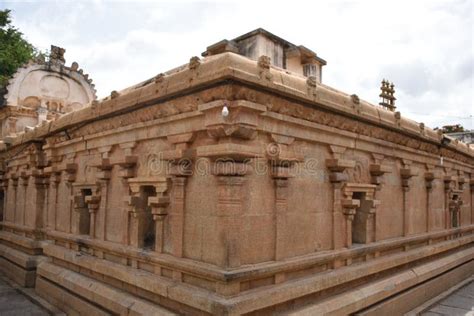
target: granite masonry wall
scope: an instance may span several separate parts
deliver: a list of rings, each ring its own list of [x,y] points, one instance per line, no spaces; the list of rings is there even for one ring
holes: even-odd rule
[[[0,236],[0,268],[23,286],[34,287],[40,295],[70,314],[242,314],[368,314],[396,306],[399,313],[439,293],[444,287],[428,282],[450,274],[450,280],[460,280],[474,271],[473,150],[461,143],[443,141],[444,136],[422,125],[359,99],[355,94],[347,95],[308,78],[291,75],[261,60],[253,61],[231,52],[204,58],[192,58],[188,64],[109,97],[10,139],[1,147],[3,208]],[[413,290],[412,299],[402,304],[396,299]]]

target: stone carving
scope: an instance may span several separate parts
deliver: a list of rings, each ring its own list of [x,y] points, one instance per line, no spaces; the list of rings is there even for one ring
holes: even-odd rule
[[[63,48],[57,46],[51,45],[50,56],[50,61],[54,63],[58,63],[63,64],[65,63],[65,59],[64,56],[66,50]]]
[[[112,99],[115,99],[116,98],[120,95],[117,91],[113,90],[110,95],[111,100]]]
[[[200,58],[196,56],[195,56],[191,58],[189,64],[189,68],[191,69],[195,69],[199,67],[201,63]]]
[[[352,102],[355,104],[360,104],[360,100],[358,96],[356,94],[352,94],[351,97]]]
[[[7,92],[4,96],[0,94],[0,103],[6,105],[0,109],[3,117],[0,121],[3,133],[2,137],[13,135],[28,126],[34,127],[48,120],[54,120],[64,114],[84,107],[96,98],[94,86],[91,79],[78,70],[78,65],[75,61],[70,67],[65,66],[64,49],[52,45],[50,58],[48,62],[31,62],[23,67],[19,68],[10,80],[6,88]],[[8,119],[14,115],[17,122],[14,126],[8,125]]]
[[[154,80],[155,78],[155,83],[159,83],[163,82],[165,75],[166,74],[161,73],[159,74],[156,76],[155,76]]]
[[[261,56],[260,56],[257,63],[260,68],[265,69],[270,69],[271,62],[271,58],[268,56],[263,55]]]
[[[316,77],[312,76],[309,76],[306,81],[307,85],[314,88],[317,86],[317,81]]]

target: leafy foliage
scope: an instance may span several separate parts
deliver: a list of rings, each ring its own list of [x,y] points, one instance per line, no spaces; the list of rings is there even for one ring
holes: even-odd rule
[[[11,24],[10,10],[6,9],[7,10],[0,10],[0,90],[6,86],[10,77],[14,74],[18,67],[19,67],[33,58],[42,58],[43,54],[40,52],[24,38],[21,32]]]

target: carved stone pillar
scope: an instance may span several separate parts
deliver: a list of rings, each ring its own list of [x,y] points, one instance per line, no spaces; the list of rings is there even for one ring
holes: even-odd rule
[[[380,203],[375,197],[376,185],[369,184],[345,183],[342,190],[342,198],[341,203],[346,220],[346,235],[345,246],[350,247],[353,243],[352,236],[355,235],[358,243],[369,243],[375,241],[375,219],[376,209]],[[353,225],[358,230],[353,232]],[[357,193],[360,196],[356,196]]]
[[[33,204],[35,208],[34,212],[35,216],[34,221],[34,227],[38,229],[43,229],[46,225],[46,218],[47,210],[45,206],[47,188],[49,185],[49,178],[44,175],[43,171],[38,169],[33,169],[31,174],[34,179],[34,188],[35,192],[33,198]],[[35,236],[38,238],[41,236]]]
[[[101,204],[101,200],[100,189],[96,192],[89,196],[85,197],[85,203],[86,203],[89,210],[90,216],[90,227],[89,231],[91,239],[92,238],[96,238],[96,221],[97,213],[99,209]]]
[[[272,176],[274,180],[275,186],[275,225],[276,223],[275,232],[275,261],[281,260],[285,258],[286,252],[284,247],[287,242],[287,237],[283,228],[285,224],[287,216],[288,208],[288,193],[289,179],[290,177],[288,168],[284,167],[274,166],[272,172]]]
[[[138,247],[143,247],[143,240],[146,216],[146,209],[150,206],[152,216],[155,223],[155,236],[154,251],[162,253],[163,249],[164,221],[165,217],[168,213],[166,209],[170,201],[168,196],[169,184],[168,178],[155,176],[147,178],[132,178],[128,179],[130,190],[130,196],[126,198],[126,202],[131,206],[130,210],[131,216],[130,224],[128,228],[129,244]],[[145,196],[143,190],[146,187],[153,187],[155,191],[155,196]]]
[[[100,202],[100,206],[98,211],[98,215],[100,218],[100,230],[97,232],[96,230],[96,237],[102,240],[105,240],[106,233],[107,211],[108,193],[108,189],[109,181],[111,177],[111,169],[113,168],[113,164],[110,163],[109,155],[112,149],[112,146],[106,146],[98,149],[101,154],[101,159],[99,165],[97,165],[96,177],[100,190],[100,195],[101,197]]]
[[[138,162],[138,156],[133,154],[133,150],[136,146],[136,142],[127,142],[119,145],[122,151],[123,156],[118,160],[119,171],[118,176],[122,179],[122,183],[125,188],[124,192],[129,190],[128,178],[129,179],[136,177],[136,166]],[[130,211],[131,204],[127,203],[120,215],[122,216],[125,224],[125,230],[122,236],[122,240],[125,245],[130,243],[130,231],[131,224]]]
[[[17,200],[18,194],[18,181],[19,177],[17,173],[16,172],[12,172],[10,175],[11,182],[12,182],[13,195],[13,199],[12,203],[13,207],[12,213],[13,211],[13,216],[12,221],[13,223],[17,222],[18,218],[17,211],[17,204],[18,198]]]
[[[434,166],[428,165],[426,167],[427,170],[424,175],[425,180],[426,194],[427,192],[426,199],[426,207],[427,211],[426,222],[426,231],[429,232],[431,231],[432,213],[432,201],[433,181],[435,180],[436,176],[434,169]]]
[[[17,125],[18,118],[13,116],[9,116],[11,117],[8,117],[7,128],[7,133],[6,131],[7,136],[15,136],[17,132],[16,123]]]
[[[90,216],[87,204],[85,198],[87,197],[82,194],[82,192],[78,191],[79,192],[74,192],[72,199],[73,199],[73,212],[72,227],[71,229],[73,234],[77,235],[81,235],[82,229],[81,225],[84,220],[82,217],[87,215],[90,219]],[[90,228],[89,226],[89,230],[90,232]]]
[[[241,260],[241,248],[251,245],[244,245],[240,235],[244,211],[243,206],[245,177],[248,168],[247,163],[252,159],[264,157],[265,153],[255,140],[258,134],[257,128],[262,113],[266,111],[266,107],[260,104],[239,100],[235,101],[219,100],[206,104],[200,105],[199,110],[203,112],[205,116],[204,123],[208,134],[212,139],[211,145],[203,145],[196,148],[196,157],[207,157],[213,164],[213,173],[217,178],[217,195],[218,199],[215,216],[217,232],[212,232],[212,236],[223,236],[219,243],[219,248],[216,248],[219,265],[225,268],[239,267]],[[219,293],[239,292],[238,286],[233,288],[219,289]]]
[[[448,229],[452,227],[452,216],[450,211],[450,207],[451,193],[455,188],[455,185],[456,177],[449,175],[450,170],[446,169],[446,174],[443,179],[444,183],[445,197],[445,229]]]
[[[290,171],[294,163],[304,161],[304,157],[295,151],[291,146],[295,138],[272,133],[271,137],[274,142],[267,145],[266,156],[270,164],[271,175],[274,181],[275,193],[275,243],[275,261],[282,260],[287,257],[288,249],[292,246],[288,244],[289,240],[288,232],[292,231],[292,227],[288,226],[288,192],[291,175]],[[285,274],[276,274],[276,282],[282,282]]]
[[[46,210],[47,216],[47,222],[46,226],[50,229],[56,230],[57,214],[58,192],[58,187],[61,180],[61,172],[57,170],[56,166],[51,166],[43,169],[43,175],[50,180],[47,183],[47,192],[45,197],[47,201],[46,206],[47,206]]]
[[[184,241],[185,202],[187,178],[192,175],[192,162],[195,156],[195,150],[189,148],[195,137],[195,133],[185,133],[183,134],[173,135],[166,137],[173,149],[163,152],[163,159],[170,163],[170,171],[172,187],[172,201],[168,218],[170,229],[170,253],[177,257],[183,257]],[[181,279],[181,274],[177,271],[174,276],[175,279]]]
[[[0,208],[0,221],[8,221],[6,213],[7,208],[8,188],[8,180],[5,175],[4,161],[0,160],[0,190],[2,191],[3,197],[3,201],[1,201]]]
[[[371,184],[376,185],[376,191],[374,195],[374,199],[378,198],[377,193],[381,190],[384,183],[384,178],[383,176],[387,173],[391,173],[392,171],[391,167],[383,164],[385,156],[381,154],[372,153],[373,161],[374,162],[369,165],[369,172],[371,176]],[[376,213],[373,214],[374,220],[373,218],[374,224],[374,241],[378,241],[379,237],[377,233],[377,222],[378,218]]]
[[[124,199],[128,206],[129,204],[128,213],[128,225],[126,234],[127,238],[127,244],[131,245],[135,247],[141,247],[138,237],[142,233],[138,230],[140,229],[139,222],[143,220],[144,215],[144,209],[141,205],[140,194],[140,185],[130,185],[130,195]]]
[[[330,147],[333,157],[326,160],[326,167],[330,170],[329,179],[333,186],[333,234],[332,238],[333,242],[333,249],[339,249],[347,246],[347,233],[348,227],[347,216],[350,216],[350,211],[348,214],[348,205],[343,205],[343,194],[342,189],[344,185],[348,180],[348,175],[343,171],[355,167],[355,161],[343,159],[343,154],[347,148],[344,147],[332,145]],[[341,263],[336,262],[335,265],[339,265]]]
[[[384,160],[384,155],[378,154],[372,154],[374,162],[369,165],[369,170],[371,177],[371,184],[373,184],[377,186],[377,190],[380,190],[383,184],[383,176],[385,173],[389,173],[392,171],[391,170],[390,166],[389,166],[382,164],[383,158]]]
[[[403,202],[403,236],[408,236],[412,232],[411,221],[411,206],[409,202],[409,198],[408,197],[410,189],[410,179],[417,174],[414,171],[411,167],[411,161],[405,160],[402,161],[403,165],[400,171],[400,175],[402,180]]]
[[[473,224],[474,224],[474,177],[473,179],[474,175],[472,173],[471,175],[471,179],[469,180],[470,190],[470,215],[471,213],[470,219],[470,223]]]
[[[156,225],[155,234],[155,251],[159,253],[163,253],[163,246],[164,228],[163,223],[164,219],[167,214],[166,208],[170,201],[168,194],[167,196],[168,186],[168,182],[163,182],[155,184],[156,196],[148,197],[148,204],[151,208],[151,212]]]
[[[247,165],[243,163],[228,161],[230,162],[216,162],[214,170],[218,180],[218,196],[217,215],[218,227],[222,235],[224,248],[224,267],[231,268],[240,266],[240,253],[241,249],[240,240],[240,234],[242,222],[242,215],[243,211],[242,206],[242,187],[245,181],[244,175],[247,173]]]
[[[21,189],[23,193],[23,197],[22,208],[23,206],[22,215],[21,225],[26,225],[27,202],[27,189],[29,182],[29,175],[26,171],[22,171],[20,172],[21,184]]]

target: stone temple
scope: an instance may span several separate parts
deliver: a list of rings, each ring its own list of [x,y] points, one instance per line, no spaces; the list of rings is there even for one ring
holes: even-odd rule
[[[6,88],[6,93],[0,92],[0,113],[1,131],[0,138],[4,138],[41,124],[47,120],[51,121],[66,113],[81,109],[95,99],[95,90],[91,80],[79,67],[77,62],[73,62],[70,67],[65,66],[64,54],[65,50],[56,46],[51,46],[51,55],[48,62],[38,61],[32,61],[18,69]]]
[[[23,287],[34,287],[37,294],[70,315],[242,315],[399,315],[411,310],[474,273],[474,149],[393,111],[393,88],[384,83],[384,95],[391,103],[386,107],[370,104],[351,92],[346,94],[324,84],[322,70],[326,62],[310,49],[290,43],[260,28],[233,40],[224,40],[208,47],[202,58],[192,57],[187,64],[97,101],[89,80],[77,70],[77,64],[65,68],[63,56],[54,66],[32,65],[20,70],[8,88],[0,147],[2,216],[0,235],[0,269]]]

